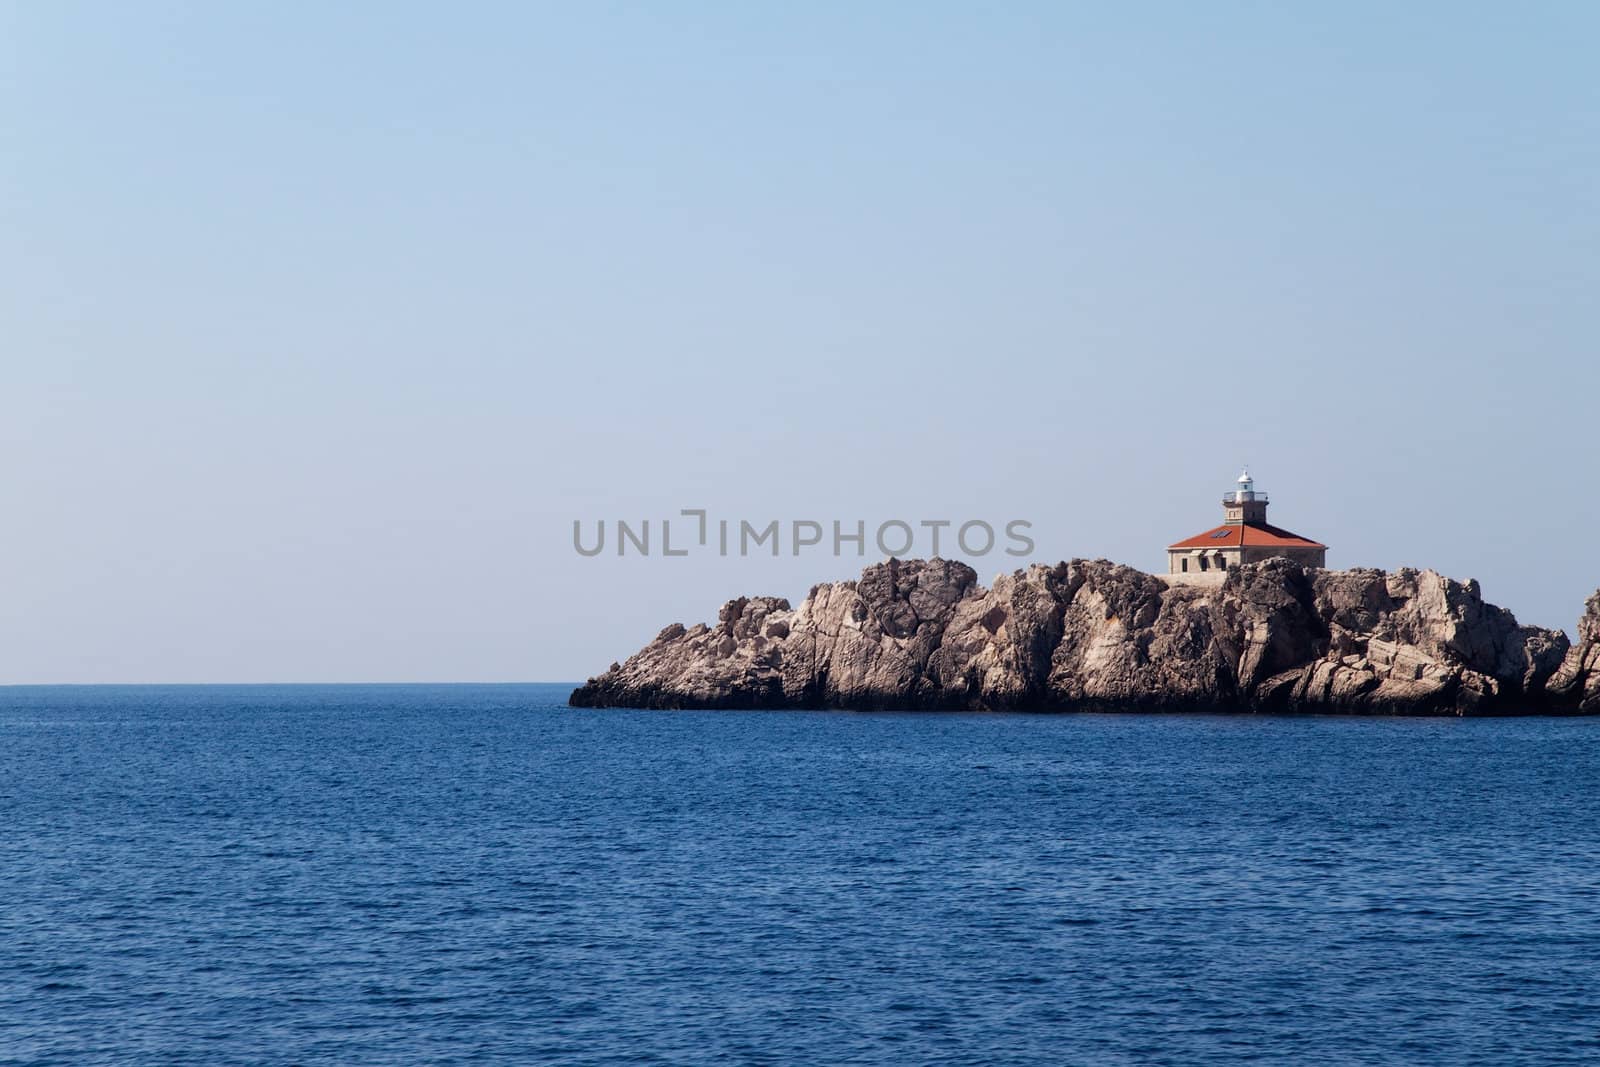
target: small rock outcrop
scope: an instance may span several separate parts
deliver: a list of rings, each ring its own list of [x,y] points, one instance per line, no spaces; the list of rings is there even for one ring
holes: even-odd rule
[[[1600,713],[1600,592],[1589,599],[1574,645],[1563,632],[1519,625],[1510,612],[1483,601],[1476,581],[1455,582],[1428,569],[1321,571],[1278,558],[1233,569],[1219,587],[1184,585],[1104,560],[1035,565],[980,586],[972,569],[953,560],[892,560],[867,568],[858,580],[816,585],[797,609],[778,597],[739,598],[724,605],[714,626],[672,624],[635,655],[574,691],[570,703],[588,707],[1238,711],[1434,714]]]
[[[1553,697],[1580,713],[1589,714],[1600,714],[1600,591],[1586,600],[1585,611],[1578,625],[1578,642],[1567,650],[1559,667],[1545,684],[1546,691]]]

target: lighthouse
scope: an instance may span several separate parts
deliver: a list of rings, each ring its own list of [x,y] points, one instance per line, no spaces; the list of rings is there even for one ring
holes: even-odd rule
[[[1270,524],[1266,520],[1269,495],[1256,489],[1254,480],[1246,468],[1223,498],[1224,524],[1168,546],[1168,573],[1172,575],[1211,573],[1221,574],[1243,563],[1252,563],[1274,557],[1284,557],[1304,566],[1325,567],[1327,546]]]

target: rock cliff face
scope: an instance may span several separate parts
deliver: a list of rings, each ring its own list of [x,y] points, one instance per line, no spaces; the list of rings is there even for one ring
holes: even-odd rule
[[[1277,559],[1234,569],[1220,587],[1170,586],[1161,578],[1103,560],[1037,565],[1000,577],[986,590],[961,562],[894,560],[865,569],[859,580],[816,585],[797,609],[778,597],[739,598],[724,605],[714,626],[669,626],[634,656],[573,692],[573,706],[764,708],[1273,711],[1418,714],[1600,713],[1600,592],[1589,599],[1576,646],[1562,632],[1518,625],[1510,612],[1483,602],[1476,582],[1457,582],[1430,571],[1318,570]]]
[[[1584,614],[1578,623],[1578,643],[1569,648],[1558,670],[1545,684],[1546,692],[1559,702],[1572,706],[1578,712],[1589,714],[1600,713],[1600,591],[1586,601]]]

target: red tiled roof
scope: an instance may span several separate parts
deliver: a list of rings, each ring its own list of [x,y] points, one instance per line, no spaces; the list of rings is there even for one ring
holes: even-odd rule
[[[1302,537],[1277,527],[1265,524],[1226,524],[1170,545],[1170,549],[1241,547],[1239,546],[1327,548],[1322,544]]]

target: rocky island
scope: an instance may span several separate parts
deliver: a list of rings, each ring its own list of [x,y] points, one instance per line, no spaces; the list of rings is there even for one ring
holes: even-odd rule
[[[1600,592],[1588,599],[1575,644],[1561,631],[1519,625],[1511,612],[1483,601],[1476,581],[1455,581],[1428,570],[1326,570],[1279,558],[1239,565],[1210,587],[1190,584],[1103,560],[1074,560],[1018,570],[984,588],[964,563],[936,559],[888,561],[865,569],[858,580],[816,585],[797,609],[780,597],[742,597],[724,604],[714,625],[670,625],[638,653],[572,692],[570,704],[581,707],[927,709],[1059,711],[1230,711],[1438,715],[1600,713]]]

